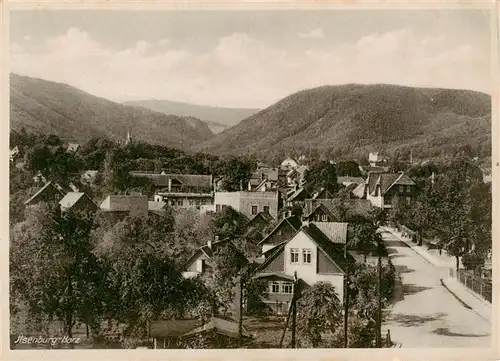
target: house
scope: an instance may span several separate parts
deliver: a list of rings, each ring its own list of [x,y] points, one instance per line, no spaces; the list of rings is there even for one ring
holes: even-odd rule
[[[324,221],[324,219],[334,221],[339,221],[338,209],[341,202],[339,198],[332,198],[330,199],[307,199],[304,204],[304,214],[303,219],[311,221]],[[345,209],[346,214],[344,215],[348,218],[358,215],[365,217],[370,217],[370,213],[373,207],[370,201],[365,199],[349,199],[344,201],[342,205]],[[323,207],[318,208],[321,204]],[[328,217],[324,217],[325,213]]]
[[[136,217],[142,216],[146,216],[148,213],[149,204],[148,206],[148,199],[146,195],[110,195],[101,203],[100,207],[101,211],[111,213],[128,215]]]
[[[286,313],[292,298],[294,273],[306,285],[310,286],[320,281],[328,282],[333,285],[338,295],[339,301],[342,302],[345,270],[348,264],[355,261],[349,253],[345,253],[345,245],[347,237],[347,223],[337,223],[330,225],[327,236],[317,225],[310,223],[301,227],[290,239],[275,247],[274,250],[258,268],[254,277],[267,283],[268,293],[261,300],[278,314]]]
[[[41,202],[50,202],[54,201],[58,202],[64,197],[64,193],[57,188],[53,182],[49,181],[42,187],[33,195],[28,199],[24,203],[24,205],[29,207],[37,204]]]
[[[284,184],[286,180],[286,173],[282,170],[278,168],[261,167],[251,174],[251,176],[248,182],[248,191],[263,191],[276,190],[279,183]]]
[[[177,174],[146,172],[131,172],[131,176],[149,179],[153,183],[156,188],[154,199],[157,202],[164,202],[175,208],[185,208],[200,209],[202,205],[209,205],[213,204],[212,180],[212,175],[199,175]]]
[[[262,248],[262,255],[265,256],[266,252],[284,242],[289,240],[300,228],[302,224],[301,220],[297,217],[291,217],[283,218],[276,227],[263,239],[257,245]]]
[[[386,164],[388,160],[387,157],[383,156],[377,152],[370,152],[369,154],[368,161],[370,165],[370,166],[374,167],[381,166]]]
[[[75,143],[70,143],[68,146],[68,147],[66,151],[68,153],[76,153],[80,147],[80,145]]]
[[[411,206],[411,201],[415,193],[415,184],[411,178],[403,172],[399,173],[376,173],[370,172],[366,181],[365,194],[366,199],[370,201],[372,205],[381,208],[392,208],[392,202],[395,197],[399,197],[407,206]]]
[[[286,205],[289,206],[293,206],[295,203],[303,201],[308,198],[311,198],[311,195],[305,188],[301,187],[296,190],[289,195],[286,199]]]
[[[333,222],[336,218],[336,217],[323,203],[319,203],[312,211],[308,213],[303,216],[303,219],[309,222],[314,222],[312,221],[321,222]]]
[[[15,146],[14,148],[10,150],[10,161],[12,162],[20,155],[20,151],[18,146]]]
[[[227,246],[233,248],[240,259],[239,261],[243,263],[247,263],[248,261],[244,255],[235,247],[233,243],[227,240],[217,241],[213,242],[208,240],[207,244],[199,248],[188,260],[184,268],[186,271],[182,273],[185,278],[190,278],[195,277],[203,273],[210,273],[212,270],[212,266],[209,261],[213,256],[214,252],[223,247]]]
[[[299,166],[298,162],[294,159],[290,157],[288,157],[281,163],[280,168],[285,170],[289,170],[297,168]]]
[[[99,208],[86,193],[80,192],[68,192],[61,200],[59,203],[62,211],[67,211],[69,210],[97,212]]]
[[[205,321],[201,319],[184,319],[160,320],[149,322],[148,337],[153,339],[154,349],[179,348],[184,348],[189,347],[190,342],[201,337],[211,339],[217,342],[208,342],[212,345],[219,348],[238,345],[239,337],[238,329],[239,325],[238,322],[217,317],[211,317]],[[243,327],[242,332],[243,338],[248,339],[253,336]]]
[[[274,222],[275,220],[269,213],[262,211],[261,211],[247,222],[245,226],[245,229],[256,228],[263,228],[268,226]]]
[[[295,184],[302,185],[305,180],[305,176],[307,171],[309,167],[305,165],[301,165],[291,169],[286,173],[286,181],[288,185],[293,185]]]
[[[215,212],[219,212],[226,207],[229,206],[251,219],[260,212],[266,212],[271,215],[275,219],[277,219],[279,207],[279,192],[276,191],[272,192],[256,192],[241,191],[237,192],[215,192],[215,197],[214,202],[215,208]]]

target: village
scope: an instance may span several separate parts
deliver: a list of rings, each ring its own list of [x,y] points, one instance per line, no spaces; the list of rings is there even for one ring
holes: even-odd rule
[[[38,146],[21,139],[11,150],[11,183],[22,178],[30,194],[18,206],[19,220],[10,220],[14,235],[11,292],[27,310],[40,312],[39,326],[61,321],[61,328],[44,328],[51,337],[55,331],[71,337],[81,333],[86,348],[107,342],[114,347],[179,348],[386,347],[418,347],[419,338],[431,339],[437,346],[446,346],[450,335],[423,326],[425,322],[460,324],[461,328],[484,336],[491,315],[491,242],[482,210],[484,189],[492,186],[488,169],[480,169],[476,157],[460,152],[449,163],[414,159],[412,152],[407,159],[394,160],[380,152],[369,152],[364,160],[312,159],[304,155],[286,157],[278,165],[256,160],[249,168],[235,175],[236,160],[228,159],[226,168],[217,174],[172,171],[171,167],[113,168],[110,154],[124,151],[132,158],[144,144],[134,141],[129,131],[124,142],[104,152],[98,169],[54,171],[53,164],[43,164],[43,154],[55,154],[67,160],[92,154],[80,144],[37,139]],[[61,260],[49,256],[32,262],[32,256],[14,247],[32,242],[29,251],[57,249],[71,259],[71,268],[62,263],[61,275],[48,272],[55,282],[73,283],[70,294],[59,291],[75,305],[51,301],[33,308],[30,290],[49,295],[53,292],[45,283],[25,283],[18,272],[59,265]],[[477,216],[475,228],[458,244],[450,241],[460,220],[454,218],[464,197],[469,197],[465,217]],[[448,304],[448,310],[439,310],[439,317],[416,323],[407,322],[429,311],[426,292],[441,292],[434,304]],[[90,262],[109,269],[114,286],[103,286],[105,280],[87,279],[89,270],[77,271]],[[117,295],[116,310],[99,299],[100,287],[109,287]],[[21,234],[31,223],[40,228],[29,231],[45,239],[58,235],[62,243],[48,247],[33,235]],[[20,321],[17,335],[38,334],[40,330]],[[182,220],[184,238],[174,244],[168,241]],[[96,288],[90,299],[76,295],[78,287]],[[452,200],[449,185],[456,182],[465,185]],[[93,316],[81,313],[81,303],[95,305]],[[61,226],[55,230],[43,220],[52,216]],[[113,177],[127,180],[128,186],[110,185]],[[184,288],[186,301],[174,296]],[[116,248],[118,243],[128,250],[125,256]],[[89,224],[100,218],[98,229]],[[178,302],[182,311],[169,309]],[[151,245],[153,251],[143,251],[143,245]],[[168,261],[177,259],[174,271]],[[102,254],[87,250],[95,246]],[[63,226],[65,218],[74,223]],[[170,286],[178,289],[172,295]]]

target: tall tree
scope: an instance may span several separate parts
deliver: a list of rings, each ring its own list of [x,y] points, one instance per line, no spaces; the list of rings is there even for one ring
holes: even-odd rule
[[[78,321],[87,323],[96,324],[103,310],[100,294],[105,285],[101,264],[92,252],[93,247],[90,236],[93,226],[92,214],[83,212],[61,212],[58,204],[42,204],[28,211],[26,220],[16,225],[12,231],[10,264],[11,270],[11,283],[14,297],[18,297],[24,301],[28,308],[30,314],[45,315],[49,321],[58,320],[63,324],[66,335],[72,338],[72,329]]]
[[[322,340],[322,333],[329,332],[333,333],[342,325],[341,302],[335,289],[330,283],[324,282],[317,282],[305,290],[298,301],[297,308],[297,322],[299,335],[301,335],[310,341],[313,347],[319,347]]]

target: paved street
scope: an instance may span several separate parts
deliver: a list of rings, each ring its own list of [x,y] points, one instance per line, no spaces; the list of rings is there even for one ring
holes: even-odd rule
[[[385,329],[390,329],[392,341],[401,343],[403,348],[416,347],[489,347],[491,340],[491,328],[490,324],[464,305],[442,286],[440,279],[446,274],[446,270],[441,269],[431,264],[389,232],[383,232],[382,236],[387,247],[392,261],[401,277],[402,284],[396,291],[396,296],[392,310],[383,327]]]

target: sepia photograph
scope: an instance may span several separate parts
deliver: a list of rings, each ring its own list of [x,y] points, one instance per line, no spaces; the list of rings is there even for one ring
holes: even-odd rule
[[[490,349],[496,346],[494,328],[492,164],[497,161],[492,149],[492,105],[496,92],[494,60],[494,19],[491,8],[395,9],[329,8],[179,9],[15,9],[9,9],[8,62],[9,186],[8,249],[7,275],[10,351],[80,350],[167,349],[439,349]]]

